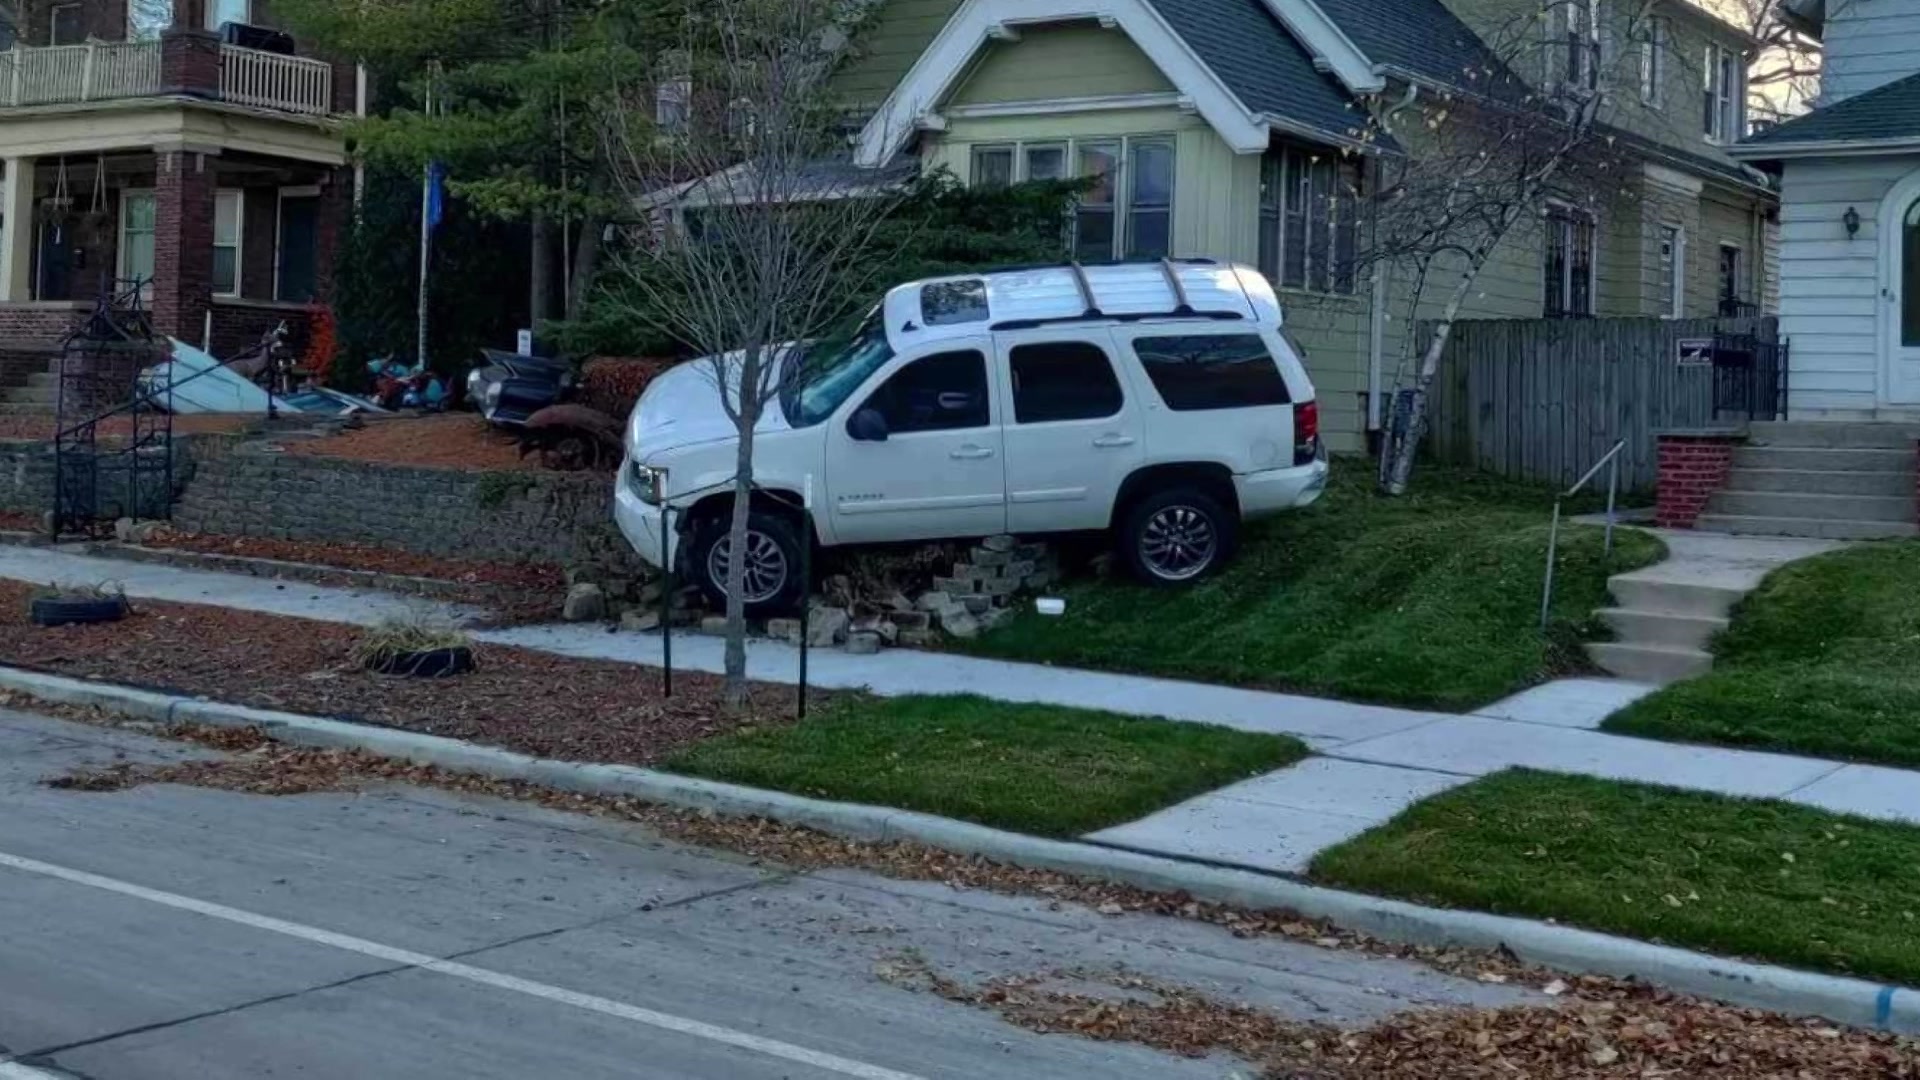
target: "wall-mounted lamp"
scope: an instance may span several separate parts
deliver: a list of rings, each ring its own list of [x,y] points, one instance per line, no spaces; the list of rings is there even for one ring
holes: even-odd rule
[[[1861,217],[1856,208],[1850,206],[1843,215],[1843,223],[1850,240],[1858,234],[1861,227]]]

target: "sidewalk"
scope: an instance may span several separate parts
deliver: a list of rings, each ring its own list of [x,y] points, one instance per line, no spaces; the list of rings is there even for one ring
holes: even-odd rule
[[[1920,823],[1920,773],[1775,754],[1670,744],[1594,731],[1605,717],[1653,688],[1614,680],[1573,678],[1534,688],[1465,716],[1355,704],[1292,695],[902,650],[864,658],[826,650],[811,657],[810,680],[816,686],[899,694],[975,694],[1006,701],[1052,703],[1300,736],[1320,755],[1293,767],[1243,782],[1088,838],[1115,846],[1272,872],[1298,873],[1318,851],[1381,824],[1412,803],[1498,770],[1521,767],[1793,802],[1867,817]],[[473,612],[430,601],[80,556],[51,549],[0,548],[0,577],[33,582],[119,580],[131,597],[203,604],[364,626],[400,612],[421,611],[457,618]],[[659,666],[663,647],[658,635],[614,634],[595,624],[481,632],[478,640],[559,654]],[[756,641],[749,650],[749,671],[756,680],[797,682],[797,651],[781,643]],[[721,671],[722,643],[717,637],[675,636],[675,667],[711,672]]]

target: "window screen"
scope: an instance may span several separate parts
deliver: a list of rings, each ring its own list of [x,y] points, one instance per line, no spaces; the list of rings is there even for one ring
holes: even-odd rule
[[[970,350],[931,355],[912,362],[891,376],[862,406],[879,410],[887,421],[889,431],[894,434],[969,429],[991,425],[986,362],[982,353]]]
[[[1017,346],[1010,351],[1016,422],[1026,424],[1107,418],[1118,413],[1123,405],[1123,392],[1105,351],[1087,342],[1060,341]]]
[[[1135,353],[1166,405],[1174,411],[1199,411],[1288,404],[1291,399],[1283,379],[1264,341],[1257,334],[1137,338],[1133,343]]]

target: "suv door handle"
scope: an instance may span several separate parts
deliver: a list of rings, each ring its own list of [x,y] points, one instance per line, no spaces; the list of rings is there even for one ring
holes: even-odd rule
[[[978,460],[991,458],[994,454],[993,449],[972,445],[967,445],[951,452],[950,457],[956,460]]]
[[[1117,434],[1108,434],[1095,439],[1093,445],[1097,448],[1122,448],[1134,445],[1136,441],[1133,437]]]

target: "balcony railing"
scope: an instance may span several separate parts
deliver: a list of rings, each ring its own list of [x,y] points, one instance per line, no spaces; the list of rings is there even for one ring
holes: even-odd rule
[[[333,67],[326,62],[228,45],[222,45],[220,97],[229,102],[306,114],[325,115],[333,110]]]
[[[6,105],[14,106],[83,102],[149,96],[159,93],[162,86],[162,53],[159,41],[145,42],[105,43],[15,50],[0,54],[0,92]]]
[[[324,61],[284,55],[222,44],[218,87],[168,87],[163,68],[162,42],[142,41],[15,49],[0,53],[0,107],[77,103],[156,96],[168,92],[195,92],[237,104],[307,115],[327,115],[333,111],[333,67]]]

